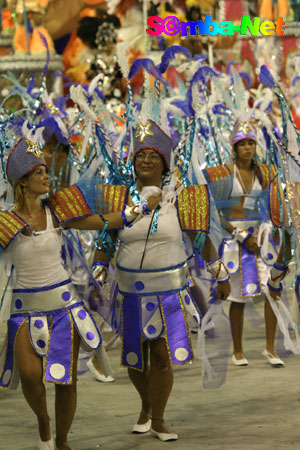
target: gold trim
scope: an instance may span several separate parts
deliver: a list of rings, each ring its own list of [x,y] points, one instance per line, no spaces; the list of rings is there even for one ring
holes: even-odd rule
[[[162,303],[160,296],[157,297],[159,297],[159,301],[160,309],[164,324],[166,345],[169,356],[170,366],[175,367],[188,364],[192,361],[194,360],[194,355],[191,343],[190,336],[189,332],[187,330],[187,326],[184,308],[180,297],[178,297],[183,315],[186,329],[189,341],[192,354],[192,358],[188,361],[178,364],[173,364],[172,361],[167,335],[167,328],[166,323],[165,316]],[[177,297],[181,293],[176,293]]]
[[[46,381],[45,375],[46,377],[46,369],[48,361],[49,355],[49,351],[50,341],[53,325],[53,319],[52,315],[49,315],[48,326],[48,333],[47,350],[45,358],[44,356],[43,374],[43,381],[46,382],[51,382],[47,380]]]
[[[184,306],[183,301],[181,294],[182,291],[177,293],[183,313],[185,324],[186,330],[190,345],[192,355],[192,359],[182,364],[183,365],[187,364],[194,360],[194,355],[193,348],[190,335],[188,326],[187,321],[186,310]],[[192,296],[187,287],[185,290],[185,292],[186,290],[191,298],[192,298]],[[199,330],[200,328],[200,324],[198,324],[199,326]],[[200,317],[200,322],[201,320],[201,315]],[[194,306],[195,308],[195,305]]]
[[[70,383],[67,384],[73,384],[73,374],[74,356],[74,347],[75,343],[74,336],[74,326],[73,318],[71,312],[71,310],[68,310],[68,314],[70,322],[71,330],[71,353],[70,372]],[[80,340],[81,342],[81,338],[79,335]],[[61,383],[64,384],[66,383]]]

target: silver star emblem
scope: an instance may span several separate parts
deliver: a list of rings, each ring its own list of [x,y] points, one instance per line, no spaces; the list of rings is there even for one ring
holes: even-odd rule
[[[153,136],[154,134],[151,130],[152,123],[147,124],[145,125],[139,122],[135,133],[135,137],[139,138],[140,142],[142,143],[148,135],[149,136]]]
[[[26,140],[26,142],[28,146],[26,151],[27,153],[31,153],[38,158],[42,156],[43,154],[43,153],[40,149],[39,145],[36,141],[35,143],[29,140]]]

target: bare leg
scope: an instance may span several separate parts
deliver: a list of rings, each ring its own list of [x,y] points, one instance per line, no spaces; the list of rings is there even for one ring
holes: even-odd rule
[[[149,390],[152,409],[152,427],[155,431],[163,433],[168,433],[168,431],[164,425],[163,415],[173,384],[173,375],[165,339],[161,338],[150,342],[150,361],[151,361]]]
[[[110,362],[108,355],[103,345],[99,348],[99,349],[94,352],[94,355],[92,361],[94,365],[94,366],[99,372],[107,377],[113,375],[113,371]]]
[[[15,345],[15,356],[19,370],[23,394],[28,404],[35,414],[38,420],[40,437],[42,441],[47,441],[51,439],[50,423],[47,411],[46,396],[45,387],[42,380],[42,376],[43,372],[42,367],[42,358],[35,353],[32,347],[29,335],[28,322],[22,325],[16,338]]]
[[[190,291],[193,298],[193,299],[197,305],[203,317],[207,311],[208,308],[207,303],[202,290],[196,281],[194,279],[194,286],[190,287]]]
[[[56,392],[55,403],[56,425],[56,445],[59,450],[71,450],[67,443],[67,436],[72,424],[75,413],[77,400],[77,392],[76,388],[77,380],[77,367],[80,338],[76,331],[74,329],[74,338],[73,361],[72,384],[68,385],[56,384],[55,386]]]
[[[95,354],[94,354],[92,358],[92,362],[94,366],[96,369],[100,374],[105,376],[100,364],[99,363],[97,358]]]
[[[148,352],[148,342],[144,342],[143,347],[144,362],[144,366],[143,373],[133,369],[128,369],[128,374],[130,379],[134,385],[140,396],[142,402],[142,406],[139,418],[137,422],[138,424],[142,424],[146,423],[149,419],[151,415],[151,407],[149,391],[149,375]]]
[[[265,314],[266,336],[266,350],[270,353],[275,356],[277,356],[274,344],[275,344],[275,339],[277,323],[277,319],[275,315],[267,298],[265,298]]]
[[[233,352],[237,360],[244,358],[243,351],[242,343],[243,329],[244,315],[244,311],[245,303],[231,302],[229,313],[231,324],[231,329],[233,341]]]

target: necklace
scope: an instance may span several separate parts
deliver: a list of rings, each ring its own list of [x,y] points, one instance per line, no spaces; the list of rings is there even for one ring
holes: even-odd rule
[[[236,173],[238,176],[239,181],[241,185],[243,192],[244,190],[244,195],[247,195],[253,188],[253,187],[255,180],[255,174],[253,168],[251,171],[251,188],[248,190],[246,189],[242,178],[238,168],[236,164],[234,164],[235,170],[236,168]]]

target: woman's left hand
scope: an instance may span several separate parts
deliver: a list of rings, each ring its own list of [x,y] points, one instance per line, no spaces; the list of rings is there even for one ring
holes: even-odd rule
[[[280,300],[281,298],[281,291],[273,290],[269,288],[269,294],[272,299],[276,301]]]
[[[251,253],[258,254],[259,252],[259,246],[258,246],[256,238],[254,236],[250,235],[243,243]]]
[[[229,295],[231,291],[231,289],[229,281],[225,281],[227,282],[218,283],[217,292],[217,300],[226,300]]]
[[[159,196],[152,196],[147,199],[147,207],[149,210],[153,210],[158,206],[162,199],[162,194],[157,195]]]

